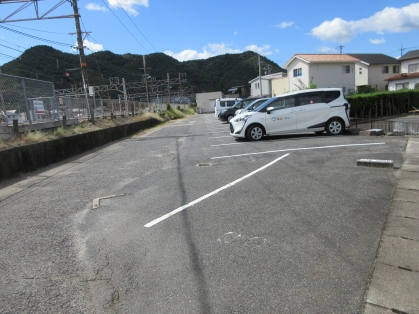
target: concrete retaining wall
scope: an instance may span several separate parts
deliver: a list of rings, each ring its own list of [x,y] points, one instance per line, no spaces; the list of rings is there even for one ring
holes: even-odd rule
[[[162,122],[156,119],[148,119],[148,120],[127,124],[81,134],[40,143],[23,146],[0,151],[0,181],[16,177],[20,175],[63,160],[116,140],[123,138],[150,127],[157,125]]]

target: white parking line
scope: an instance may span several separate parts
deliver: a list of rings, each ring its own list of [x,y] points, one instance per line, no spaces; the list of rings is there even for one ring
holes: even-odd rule
[[[210,145],[210,147],[224,146],[231,145],[241,145],[244,143],[231,143],[227,144],[224,144]]]
[[[183,211],[183,210],[196,204],[204,200],[209,197],[214,195],[221,191],[226,189],[230,187],[259,172],[263,170],[272,165],[278,161],[288,156],[290,154],[285,154],[264,166],[230,183],[226,185],[191,202],[174,210],[173,211],[154,220],[150,222],[143,226],[148,228],[153,226],[162,221],[174,215],[179,212]]]
[[[231,136],[220,136],[218,137],[210,137],[207,139],[214,139],[221,138],[225,138],[226,137],[231,138]]]
[[[262,152],[250,153],[233,155],[216,157],[212,157],[211,159],[215,159],[230,158],[234,157],[245,156],[263,154],[291,151],[306,150],[324,149],[329,148],[349,147],[358,146],[367,146],[378,145],[382,145],[386,144],[383,141],[382,143],[378,143],[358,144],[352,144],[340,145],[326,146],[318,147],[300,148],[286,149],[282,150],[278,150]]]
[[[214,132],[210,131],[211,134],[224,133],[229,133],[229,131],[219,132]]]

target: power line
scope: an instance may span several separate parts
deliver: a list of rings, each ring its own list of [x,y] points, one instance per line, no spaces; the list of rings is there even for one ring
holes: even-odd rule
[[[157,50],[155,48],[149,41],[137,26],[130,17],[125,10],[118,1],[119,0],[116,0],[116,1],[121,8],[133,24],[146,40],[155,51],[157,52]]]
[[[68,33],[52,32],[48,31],[38,30],[30,28],[20,26],[12,24],[7,24],[14,27],[23,28],[21,29],[26,29],[34,31],[41,32],[49,33],[53,34],[68,35]]]
[[[101,1],[105,4],[105,5],[112,13],[124,27],[138,43],[149,53],[149,52],[139,41],[131,32],[125,25],[117,16],[106,3],[104,0]]]
[[[67,46],[67,47],[70,46],[71,48],[71,45],[66,44],[50,40],[46,39],[31,35],[25,33],[0,25],[0,28],[16,33],[20,35],[28,37],[34,39],[50,43],[58,45]]]

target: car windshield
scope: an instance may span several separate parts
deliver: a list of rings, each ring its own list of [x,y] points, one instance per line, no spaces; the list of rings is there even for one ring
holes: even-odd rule
[[[244,100],[241,100],[237,102],[231,107],[233,108],[237,108],[243,101]]]
[[[275,99],[278,97],[274,97],[276,98],[272,98],[267,100],[261,104],[256,108],[252,111],[259,111],[274,100]]]
[[[243,110],[256,110],[254,109],[261,105],[268,100],[269,100],[268,98],[264,98],[262,99],[258,99],[248,104]]]

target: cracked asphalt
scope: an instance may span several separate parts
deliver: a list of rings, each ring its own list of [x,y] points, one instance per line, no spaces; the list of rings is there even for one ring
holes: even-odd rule
[[[213,115],[198,115],[106,146],[60,164],[32,173],[23,180],[13,180],[0,184],[0,232],[2,239],[0,246],[0,313],[360,313],[372,274],[385,220],[388,214],[406,144],[404,138],[341,136],[337,137],[309,134],[272,137],[256,144],[232,139],[228,134],[228,126],[215,119]],[[144,225],[223,186],[227,188],[149,228]],[[356,167],[356,160],[360,158],[394,160],[395,169],[379,169]],[[283,155],[288,148],[289,155],[250,177],[246,176]],[[100,205],[94,208],[92,200],[100,198]],[[231,182],[245,177],[232,187]],[[111,195],[123,196],[104,198]]]

